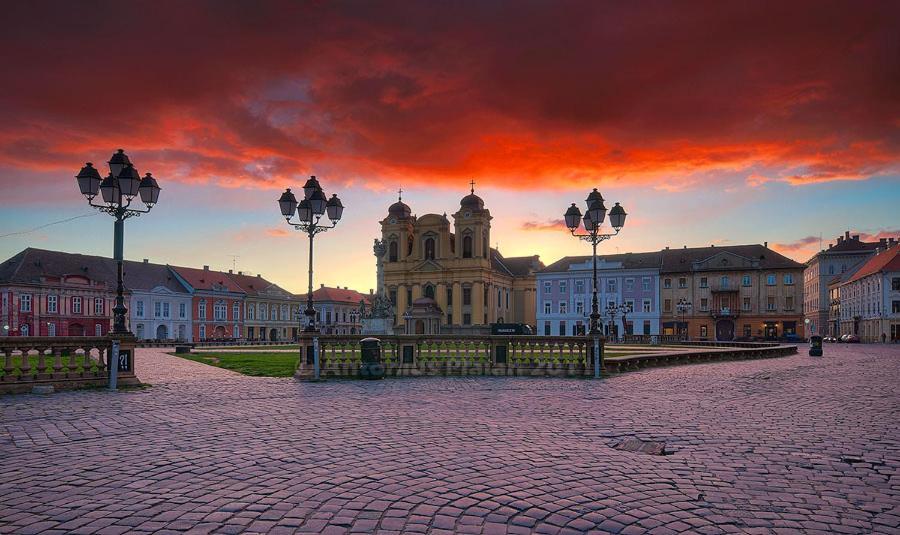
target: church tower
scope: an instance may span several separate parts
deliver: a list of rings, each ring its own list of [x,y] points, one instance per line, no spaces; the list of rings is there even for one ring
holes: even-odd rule
[[[470,194],[461,199],[459,210],[453,214],[455,235],[455,250],[457,259],[465,260],[463,264],[469,266],[490,269],[491,264],[490,235],[490,222],[492,218],[489,210],[485,208],[483,200],[474,193],[474,180],[471,184]]]

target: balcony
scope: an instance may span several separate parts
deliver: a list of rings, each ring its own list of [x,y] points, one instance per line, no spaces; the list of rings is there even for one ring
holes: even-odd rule
[[[738,310],[731,309],[730,307],[723,307],[719,308],[710,310],[710,316],[715,319],[736,319],[740,315]]]
[[[731,284],[726,285],[718,284],[710,284],[709,287],[710,292],[715,293],[738,293],[740,289],[740,286],[731,285]]]

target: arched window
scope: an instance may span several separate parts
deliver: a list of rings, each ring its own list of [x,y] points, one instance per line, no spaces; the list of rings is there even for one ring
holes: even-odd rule
[[[389,262],[398,262],[398,243],[394,240],[392,240],[389,245]]]
[[[472,258],[473,254],[473,241],[471,236],[463,236],[463,258]]]
[[[413,251],[413,247],[414,241],[412,236],[409,236],[407,242],[408,240],[407,247],[407,256],[411,256]]]
[[[424,246],[425,252],[425,259],[431,260],[435,259],[435,239],[430,237],[425,240]]]
[[[435,289],[433,285],[429,284],[425,286],[425,292],[424,290],[425,297],[432,299],[436,298],[435,297]]]

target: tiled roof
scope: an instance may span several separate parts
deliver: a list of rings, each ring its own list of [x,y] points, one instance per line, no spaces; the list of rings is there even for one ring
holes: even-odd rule
[[[265,294],[270,297],[275,297],[280,293],[282,298],[291,299],[296,298],[293,294],[258,275],[254,276],[238,273],[228,273],[227,276],[234,281],[241,287],[248,296],[257,296],[261,294]]]
[[[313,298],[314,302],[336,302],[352,304],[357,304],[362,300],[369,302],[372,297],[368,294],[364,294],[352,289],[329,287],[323,286],[313,291]],[[306,294],[297,294],[296,297],[302,300],[306,300]]]
[[[718,254],[726,252],[758,262],[758,269],[785,269],[789,268],[804,269],[804,265],[780,254],[760,244],[751,244],[747,245],[723,246],[675,249],[666,249],[662,251],[661,273],[687,272],[692,270],[692,263],[706,260]]]
[[[109,288],[116,289],[116,271],[114,262],[110,259],[102,257],[31,248],[27,248],[18,254],[0,264],[0,283],[16,283],[33,284],[40,283],[41,277],[58,277],[66,275],[80,275],[101,283],[105,283]]]
[[[533,272],[540,271],[545,266],[540,260],[538,255],[527,256],[523,257],[512,257],[506,258],[497,250],[491,247],[491,254],[492,268],[496,270],[514,277],[521,277],[526,276]]]
[[[150,290],[161,286],[177,293],[188,293],[187,289],[170,270],[168,266],[146,262],[125,261],[123,266],[125,277],[125,286],[130,289],[137,290]],[[115,265],[113,259],[106,259],[111,265],[113,270]]]
[[[630,253],[607,255],[598,255],[598,261],[602,261],[610,263],[622,263],[624,269],[659,268],[661,260],[660,252],[646,252],[642,253]],[[586,256],[569,256],[563,258],[541,270],[542,273],[559,272],[567,272],[571,264],[583,264],[592,260],[592,256],[588,255]]]
[[[196,290],[212,290],[215,285],[223,287],[226,291],[240,293],[246,293],[242,287],[229,277],[229,274],[223,272],[212,270],[172,266],[171,268],[181,277]]]
[[[872,274],[881,272],[900,271],[900,245],[895,245],[889,249],[870,258],[857,269],[855,273],[845,283],[850,283]]]

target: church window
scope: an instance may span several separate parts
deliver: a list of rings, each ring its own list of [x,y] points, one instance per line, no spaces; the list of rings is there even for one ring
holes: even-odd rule
[[[430,237],[425,240],[425,259],[431,260],[435,259],[435,239]]]
[[[429,284],[425,286],[425,291],[424,289],[425,297],[432,299],[436,298],[435,297],[435,290],[434,286]]]
[[[471,305],[471,288],[463,288],[463,305],[467,305],[465,306]]]
[[[452,288],[447,287],[446,291],[447,301],[447,305],[452,305],[453,303],[453,293]]]
[[[398,262],[398,245],[396,241],[391,241],[389,245],[389,262]]]
[[[472,258],[473,254],[473,241],[471,236],[464,236],[463,241],[463,258]]]
[[[412,236],[409,236],[407,246],[407,256],[408,256],[412,255],[413,247],[413,240]]]

